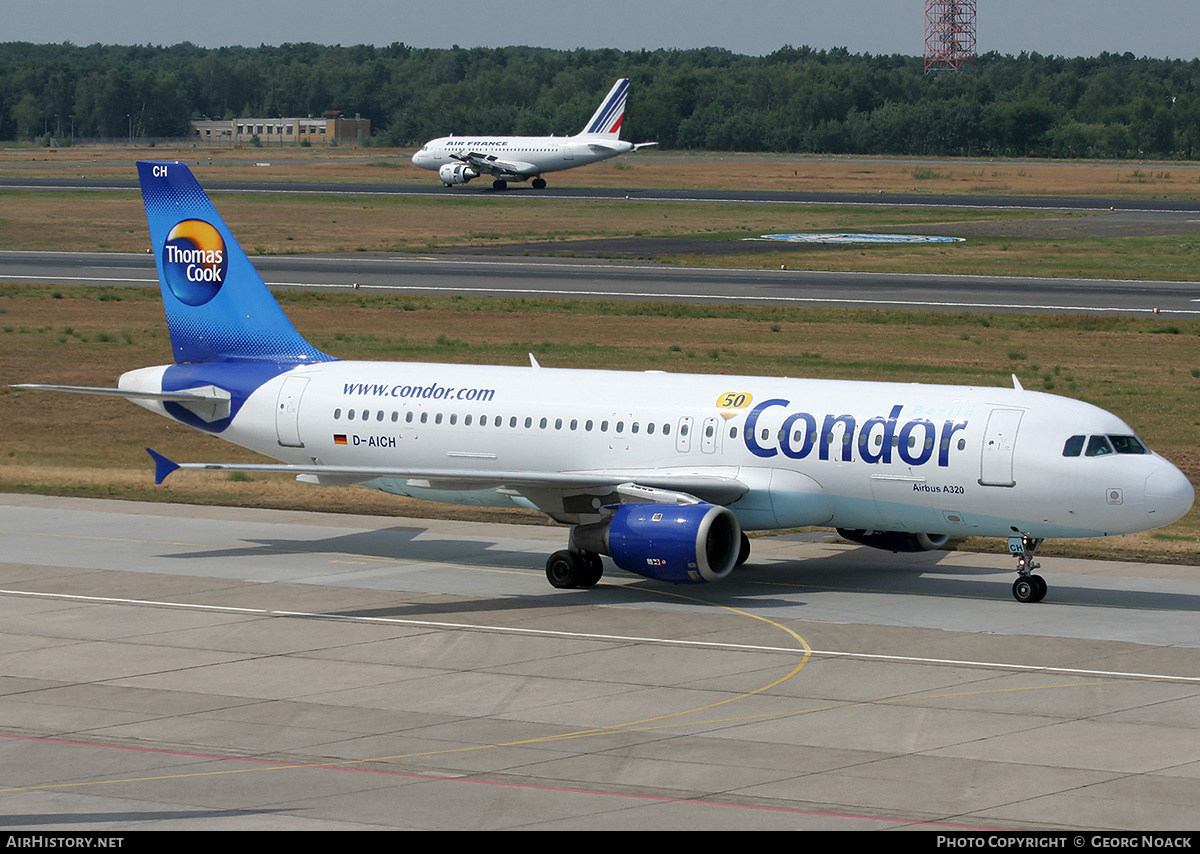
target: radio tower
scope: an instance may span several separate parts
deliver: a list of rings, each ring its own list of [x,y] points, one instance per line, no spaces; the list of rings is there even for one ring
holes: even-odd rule
[[[954,72],[973,69],[976,59],[976,0],[926,0],[925,55],[925,73]]]

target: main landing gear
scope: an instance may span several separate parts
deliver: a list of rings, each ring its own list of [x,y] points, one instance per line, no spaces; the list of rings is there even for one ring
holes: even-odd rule
[[[603,565],[601,557],[593,553],[567,549],[555,552],[548,559],[546,565],[547,579],[553,587],[561,589],[589,588],[595,586],[600,580],[603,574]]]
[[[533,188],[537,190],[545,189],[546,185],[546,182],[543,178],[539,177],[534,179],[531,183]]]
[[[1013,583],[1012,591],[1015,599],[1023,603],[1035,603],[1044,600],[1048,590],[1047,582],[1040,576],[1031,572],[1041,567],[1033,559],[1037,549],[1043,542],[1042,538],[1032,538],[1026,535],[1018,537],[1009,537],[1009,551],[1017,558],[1018,579]]]
[[[506,190],[508,185],[506,180],[502,179],[497,179],[493,181],[492,186],[494,190],[499,191]]]

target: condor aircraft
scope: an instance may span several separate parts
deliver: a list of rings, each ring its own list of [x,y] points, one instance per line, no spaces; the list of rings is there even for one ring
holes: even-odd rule
[[[493,190],[505,190],[509,181],[531,180],[533,189],[543,189],[547,184],[542,174],[583,166],[656,144],[652,142],[633,144],[619,139],[629,85],[629,79],[619,79],[580,133],[570,137],[518,137],[450,136],[429,141],[413,156],[412,161],[417,167],[436,171],[446,187],[465,183],[484,174],[493,176]]]
[[[830,525],[851,541],[898,552],[937,549],[953,534],[1004,537],[1017,562],[1013,594],[1020,602],[1038,602],[1048,591],[1032,557],[1047,537],[1099,537],[1158,528],[1180,518],[1193,505],[1193,486],[1176,467],[1149,449],[1122,419],[1092,405],[1039,392],[1002,388],[582,370],[523,367],[341,361],[316,349],[295,330],[186,166],[143,162],[138,166],[175,363],[122,374],[115,389],[32,385],[22,387],[121,396],[168,418],[282,461],[268,464],[175,463],[152,450],[158,483],[176,469],[289,472],[306,484],[360,485],[399,495],[452,503],[536,509],[570,527],[565,548],[548,556],[546,575],[555,588],[590,588],[602,578],[605,554],[619,569],[674,583],[720,581],[749,555],[748,530]]]

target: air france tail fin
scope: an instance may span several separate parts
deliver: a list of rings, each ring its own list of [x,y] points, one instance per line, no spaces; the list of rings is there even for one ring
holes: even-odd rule
[[[606,135],[616,138],[619,134],[624,115],[629,85],[629,78],[618,79],[600,106],[589,121],[580,135]]]
[[[138,169],[175,362],[179,363],[252,361],[294,364],[332,360],[311,345],[295,329],[186,165],[176,162],[138,162]]]

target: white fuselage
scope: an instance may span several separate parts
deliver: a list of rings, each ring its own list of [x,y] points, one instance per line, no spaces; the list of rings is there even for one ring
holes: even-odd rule
[[[1043,393],[1010,389],[841,381],[431,364],[336,361],[295,368],[254,390],[221,437],[287,463],[543,473],[626,472],[635,481],[670,475],[733,479],[748,489],[728,505],[746,529],[823,525],[844,528],[991,536],[1080,537],[1134,532],[1169,524],[1191,507],[1193,488],[1180,471],[1155,453],[1063,454],[1072,437],[1134,436],[1130,427],[1114,415],[1088,404]],[[567,522],[588,517],[578,506],[556,505],[551,490],[512,489],[410,478],[375,478],[363,484],[397,494],[454,503],[538,507]],[[157,389],[164,368],[148,368],[122,376],[121,388]],[[161,403],[139,403],[166,415]]]
[[[453,136],[438,138],[427,143],[411,158],[415,166],[436,172],[444,165],[461,163],[463,157],[469,154],[481,154],[487,157],[494,157],[513,168],[490,174],[502,175],[515,180],[521,180],[541,174],[565,170],[602,161],[633,150],[634,145],[608,135],[593,135],[582,134],[569,137],[517,137]]]

